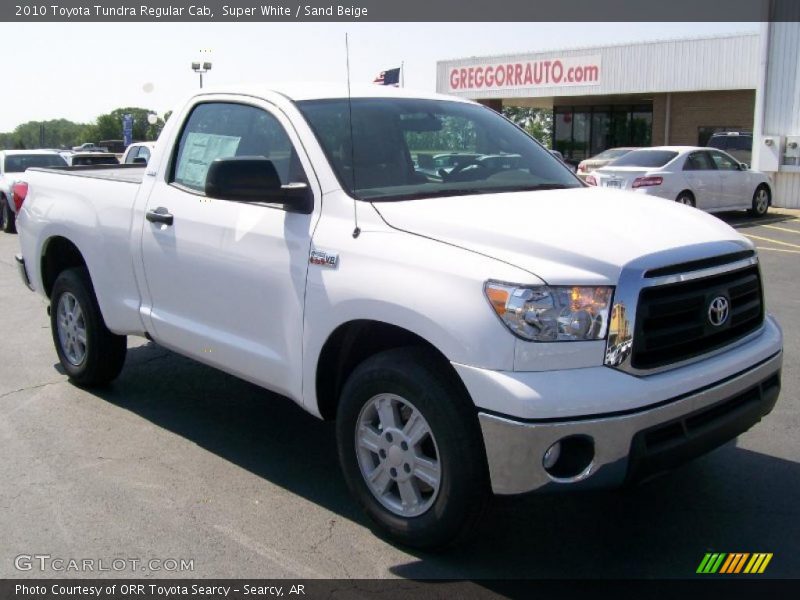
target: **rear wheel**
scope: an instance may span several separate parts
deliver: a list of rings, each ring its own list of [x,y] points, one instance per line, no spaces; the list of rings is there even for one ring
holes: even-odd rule
[[[488,497],[488,473],[482,439],[474,406],[464,392],[457,387],[437,356],[422,349],[405,348],[383,352],[368,359],[353,371],[343,390],[337,414],[337,440],[340,463],[349,489],[381,532],[398,542],[420,548],[434,548],[447,545],[467,535],[480,517]]]
[[[684,191],[678,195],[675,202],[689,206],[695,207],[696,203],[694,197],[691,193],[692,192]]]
[[[8,200],[4,197],[0,201],[2,204],[2,227],[4,232],[9,233],[16,233],[15,220],[16,216],[10,208],[8,204]]]
[[[771,200],[769,189],[766,186],[762,185],[755,190],[750,211],[751,214],[756,217],[763,217],[768,211]]]
[[[104,385],[115,379],[120,372],[124,363],[127,345],[126,337],[114,334],[107,329],[97,302],[89,275],[84,267],[64,270],[56,279],[51,296],[51,326],[54,343],[62,366],[74,383],[87,387]]]

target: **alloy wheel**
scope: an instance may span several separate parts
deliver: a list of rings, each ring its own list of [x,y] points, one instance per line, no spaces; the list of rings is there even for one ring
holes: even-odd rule
[[[357,421],[355,436],[358,464],[368,488],[382,506],[394,514],[403,517],[414,517],[425,513],[435,501],[441,486],[442,471],[437,444],[430,426],[419,410],[409,401],[397,395],[388,393],[374,396],[363,407]]]

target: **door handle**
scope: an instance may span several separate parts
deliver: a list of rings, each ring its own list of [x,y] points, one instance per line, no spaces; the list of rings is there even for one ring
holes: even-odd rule
[[[167,209],[163,207],[159,207],[155,209],[146,213],[146,217],[147,221],[154,223],[161,223],[170,226],[173,224],[173,215],[169,213]]]

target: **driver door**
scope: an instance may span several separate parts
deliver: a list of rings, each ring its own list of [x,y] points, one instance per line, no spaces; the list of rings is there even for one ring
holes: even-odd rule
[[[194,106],[185,121],[172,155],[164,179],[155,183],[148,200],[147,214],[161,214],[160,221],[144,220],[141,243],[147,289],[142,313],[150,322],[154,339],[160,344],[294,398],[299,398],[301,381],[303,302],[313,223],[319,210],[319,190],[306,176],[310,166],[286,117],[268,104],[247,104],[236,101],[205,101]],[[207,170],[213,159],[234,156],[261,156],[272,160],[283,184],[300,181],[308,182],[315,194],[315,211],[310,215],[287,212],[277,206],[207,198],[204,189]]]
[[[719,204],[722,190],[720,181],[715,164],[706,151],[696,151],[689,154],[684,162],[683,174],[695,198],[696,208],[703,210],[714,210]]]
[[[720,207],[732,209],[750,206],[751,193],[746,190],[746,184],[748,179],[747,172],[741,170],[738,162],[731,156],[726,153],[716,150],[710,150],[709,152],[717,167],[720,176],[722,192]]]

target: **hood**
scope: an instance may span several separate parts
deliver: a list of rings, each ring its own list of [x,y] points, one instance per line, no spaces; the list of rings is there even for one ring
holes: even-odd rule
[[[731,241],[740,248],[753,246],[732,228],[717,218],[693,208],[651,196],[597,188],[572,189],[463,196],[374,203],[375,208],[389,225],[397,229],[431,238],[489,256],[526,270],[550,284],[615,284],[624,265],[639,257],[672,249],[711,242]]]

